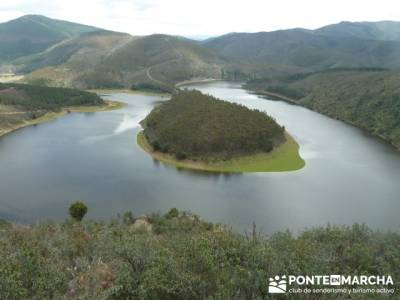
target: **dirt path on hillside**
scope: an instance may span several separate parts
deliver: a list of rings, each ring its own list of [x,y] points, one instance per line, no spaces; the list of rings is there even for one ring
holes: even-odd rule
[[[146,75],[149,79],[149,80],[161,85],[169,87],[170,86],[166,83],[159,80],[155,78],[151,75],[151,71],[152,67],[159,66],[163,64],[170,63],[175,61],[178,62],[184,58],[182,57],[184,57],[182,53],[178,51],[174,51],[178,56],[178,58],[174,58],[170,60],[168,60],[159,64],[151,66],[146,69]],[[172,50],[173,48],[169,40],[167,39],[166,41],[170,46]],[[175,90],[175,87],[174,88]]]

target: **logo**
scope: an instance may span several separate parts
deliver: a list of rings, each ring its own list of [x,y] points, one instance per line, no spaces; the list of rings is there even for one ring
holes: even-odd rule
[[[330,285],[339,285],[337,286],[341,285],[341,280],[342,276],[340,275],[330,275],[330,279],[329,281]]]
[[[361,275],[359,276],[349,275],[283,275],[279,276],[269,277],[268,288],[268,292],[274,294],[282,294],[287,293],[291,294],[302,293],[312,293],[316,294],[327,293],[337,293],[356,294],[365,293],[388,294],[394,294],[395,289],[390,286],[394,285],[393,279],[391,276],[379,275]]]
[[[271,293],[286,293],[287,289],[287,285],[286,276],[284,275],[282,276],[277,276],[270,278],[269,279],[269,283],[268,292]]]

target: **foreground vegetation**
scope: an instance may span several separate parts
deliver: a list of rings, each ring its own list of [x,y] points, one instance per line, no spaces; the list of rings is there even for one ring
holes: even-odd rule
[[[372,134],[381,137],[400,149],[400,90],[399,86],[400,78],[400,73],[376,68],[352,69],[331,70],[322,72],[299,74],[276,79],[261,79],[249,81],[244,87],[259,92],[270,92],[283,95],[287,99],[332,117],[355,125],[366,130]]]
[[[0,268],[0,299],[225,299],[271,299],[268,289],[268,278],[277,274],[343,274],[347,275],[376,274],[392,275],[395,284],[394,288],[399,288],[400,270],[400,234],[375,232],[363,225],[344,227],[329,226],[305,230],[297,238],[289,232],[279,232],[267,237],[253,232],[245,235],[239,234],[223,226],[206,222],[195,215],[173,209],[165,215],[156,214],[136,218],[130,213],[109,222],[84,221],[80,222],[69,220],[62,223],[43,223],[32,226],[12,224],[2,221],[0,227],[0,254],[2,261]],[[337,299],[338,295],[318,295],[318,299]],[[296,295],[296,299],[314,299],[307,295]],[[381,299],[382,295],[376,296],[368,294],[369,298]],[[352,299],[364,299],[362,294]]]

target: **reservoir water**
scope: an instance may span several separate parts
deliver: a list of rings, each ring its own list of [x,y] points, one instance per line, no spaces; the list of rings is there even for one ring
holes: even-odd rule
[[[168,99],[157,96],[117,93],[103,98],[126,102],[129,106],[117,111],[93,113],[72,113],[54,121],[22,129],[0,138],[0,218],[27,223],[48,219],[61,220],[66,218],[69,204],[76,199],[83,200],[89,207],[88,219],[108,219],[130,210],[136,215],[154,212],[164,212],[173,207],[193,212],[210,221],[225,223],[242,232],[256,222],[258,230],[268,233],[288,229],[298,232],[306,228],[319,225],[364,223],[375,229],[400,230],[400,154],[390,146],[358,129],[304,108],[279,101],[268,100],[251,94],[240,88],[239,84],[224,82],[213,82],[187,86],[221,98],[265,111],[286,127],[301,146],[300,154],[306,161],[306,168],[295,172],[239,174],[231,175],[202,173],[178,170],[155,161],[136,145],[136,135],[140,128],[139,123],[158,101]]]

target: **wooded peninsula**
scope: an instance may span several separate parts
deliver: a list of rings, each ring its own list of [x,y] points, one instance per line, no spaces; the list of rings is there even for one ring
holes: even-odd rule
[[[298,145],[273,118],[258,110],[251,110],[241,105],[221,100],[209,95],[205,95],[198,91],[185,90],[173,94],[171,99],[154,108],[152,112],[141,122],[144,129],[138,136],[138,144],[157,159],[181,167],[214,171],[246,172],[259,171],[282,171],[299,169],[304,166],[304,162],[298,154]]]
[[[68,88],[46,87],[26,84],[8,83],[0,83],[0,136],[20,128],[36,124],[50,120],[70,112],[91,112],[109,110],[119,108],[123,104],[112,101],[104,101],[96,94],[75,89]]]

